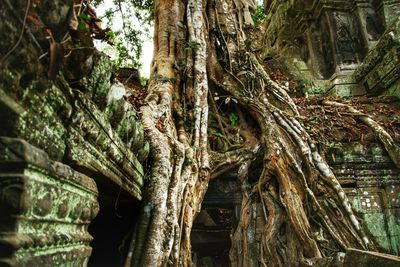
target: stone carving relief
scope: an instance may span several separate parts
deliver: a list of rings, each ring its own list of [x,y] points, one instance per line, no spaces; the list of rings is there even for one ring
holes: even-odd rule
[[[389,50],[382,49],[389,32],[397,33],[396,27],[400,11],[400,0],[385,1],[381,0],[356,1],[352,0],[343,1],[329,0],[323,1],[319,0],[287,1],[269,0],[264,2],[266,14],[266,29],[263,55],[278,55],[283,58],[294,58],[296,62],[302,62],[296,65],[300,80],[312,80],[315,88],[305,91],[312,94],[320,92],[342,96],[359,95],[369,92],[373,94],[377,91],[387,90],[389,94],[399,96],[398,75],[398,67],[393,68],[399,57],[391,52],[389,66],[382,61],[380,67],[375,67]],[[299,46],[297,39],[303,35],[305,39],[305,51]],[[307,56],[307,51],[310,59],[306,60]],[[288,60],[287,65],[292,64]],[[350,74],[355,71],[355,75]]]
[[[325,18],[320,23],[314,24],[311,26],[309,38],[311,38],[313,46],[312,53],[314,53],[314,61],[315,61],[314,65],[316,69],[316,74],[322,78],[329,78],[333,74],[334,70],[334,61],[331,37],[328,24]]]
[[[358,63],[358,55],[356,42],[352,36],[357,36],[351,24],[351,19],[348,14],[340,12],[334,12],[334,18],[336,26],[336,38],[338,54],[340,59],[340,63],[350,65]]]
[[[89,244],[92,239],[87,230],[89,224],[99,212],[99,205],[96,199],[98,194],[95,182],[90,178],[61,163],[50,160],[48,154],[20,139],[5,137],[0,137],[0,239],[0,266],[39,266],[43,264],[48,267],[50,262],[54,266],[85,266],[91,252]]]

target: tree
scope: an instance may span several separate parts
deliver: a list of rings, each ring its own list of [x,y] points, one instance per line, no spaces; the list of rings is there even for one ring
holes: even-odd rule
[[[153,19],[153,0],[115,0],[111,1],[95,0],[90,2],[96,9],[102,9],[104,14],[99,19],[105,28],[102,36],[96,36],[104,41],[101,49],[112,55],[113,60],[116,67],[128,67],[141,68],[140,56],[142,55],[144,39],[149,33],[150,26]],[[85,27],[84,23],[91,19],[85,12],[81,12],[79,16],[80,22],[80,27]],[[121,22],[120,26],[115,22]],[[141,25],[141,27],[136,26]]]
[[[147,104],[141,108],[142,123],[151,144],[151,173],[136,237],[134,255],[130,266],[191,266],[190,233],[194,218],[199,211],[209,181],[229,171],[237,170],[237,177],[241,184],[243,198],[240,221],[233,237],[230,255],[233,266],[253,266],[258,264],[248,256],[247,230],[250,218],[249,209],[253,203],[262,202],[266,222],[260,249],[260,260],[263,266],[291,266],[298,263],[309,265],[311,259],[326,256],[321,244],[327,243],[339,251],[349,247],[367,249],[374,249],[373,245],[353,212],[346,195],[315,144],[299,121],[296,105],[284,89],[270,78],[264,69],[257,47],[261,44],[262,34],[258,28],[254,28],[251,13],[255,6],[252,0],[217,1],[179,0],[155,1],[155,15],[154,56],[148,90]],[[248,182],[249,166],[258,158],[262,161],[262,170],[255,184]],[[329,205],[321,205],[320,199],[329,199]]]

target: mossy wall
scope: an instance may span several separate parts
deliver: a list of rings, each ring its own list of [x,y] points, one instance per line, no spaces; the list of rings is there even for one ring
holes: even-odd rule
[[[0,2],[0,123],[0,211],[0,265],[11,266],[86,266],[92,250],[89,245],[92,238],[88,232],[88,226],[99,211],[98,192],[101,200],[114,198],[120,190],[121,200],[141,201],[145,174],[142,165],[148,156],[149,146],[144,137],[144,131],[134,107],[125,100],[129,95],[127,89],[115,79],[114,68],[109,58],[95,49],[88,29],[73,29],[69,26],[74,1],[40,1],[6,0]],[[51,72],[57,73],[53,78]]]

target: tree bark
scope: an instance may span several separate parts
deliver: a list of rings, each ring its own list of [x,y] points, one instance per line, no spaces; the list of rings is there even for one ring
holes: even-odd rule
[[[147,103],[141,110],[143,125],[151,145],[151,169],[141,221],[136,234],[135,251],[131,266],[192,266],[190,232],[210,180],[237,169],[237,178],[242,187],[242,201],[240,221],[233,235],[230,256],[232,266],[290,266],[298,264],[310,265],[311,259],[327,256],[326,243],[338,252],[350,247],[368,249],[375,248],[354,213],[342,188],[310,137],[297,119],[298,113],[296,106],[285,90],[281,86],[270,79],[256,55],[246,42],[257,35],[249,36],[248,27],[252,27],[250,9],[255,4],[250,0],[198,1],[160,0],[155,2],[155,50]],[[209,88],[214,92],[224,92],[226,104],[233,99],[238,102],[231,103],[240,114],[238,129],[239,139],[235,139],[229,131],[221,129],[221,141],[237,145],[230,151],[213,151],[208,143],[210,123],[209,116],[218,118],[217,129],[229,124],[224,111],[214,104],[210,115],[208,99],[214,100],[215,95],[209,95]],[[250,215],[255,203],[262,203],[265,223],[257,258],[249,256],[254,238],[249,235]],[[255,184],[248,181],[250,165],[260,151],[264,152],[262,173]],[[249,121],[254,121],[259,135],[249,130]]]

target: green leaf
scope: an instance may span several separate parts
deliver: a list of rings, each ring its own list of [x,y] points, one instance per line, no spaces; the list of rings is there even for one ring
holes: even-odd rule
[[[79,29],[82,30],[86,30],[87,28],[85,23],[81,21],[79,21],[78,26]]]
[[[230,125],[233,127],[237,126],[237,123],[239,119],[238,115],[235,113],[230,113],[229,116]]]
[[[87,14],[83,12],[79,14],[79,17],[82,19],[88,21],[86,20],[90,20],[90,16]]]
[[[254,13],[252,17],[254,22],[255,27],[256,27],[265,19],[266,15],[264,10],[264,6],[262,5],[257,5],[257,6]]]
[[[223,134],[215,129],[210,129],[210,134],[217,137],[223,137]]]

